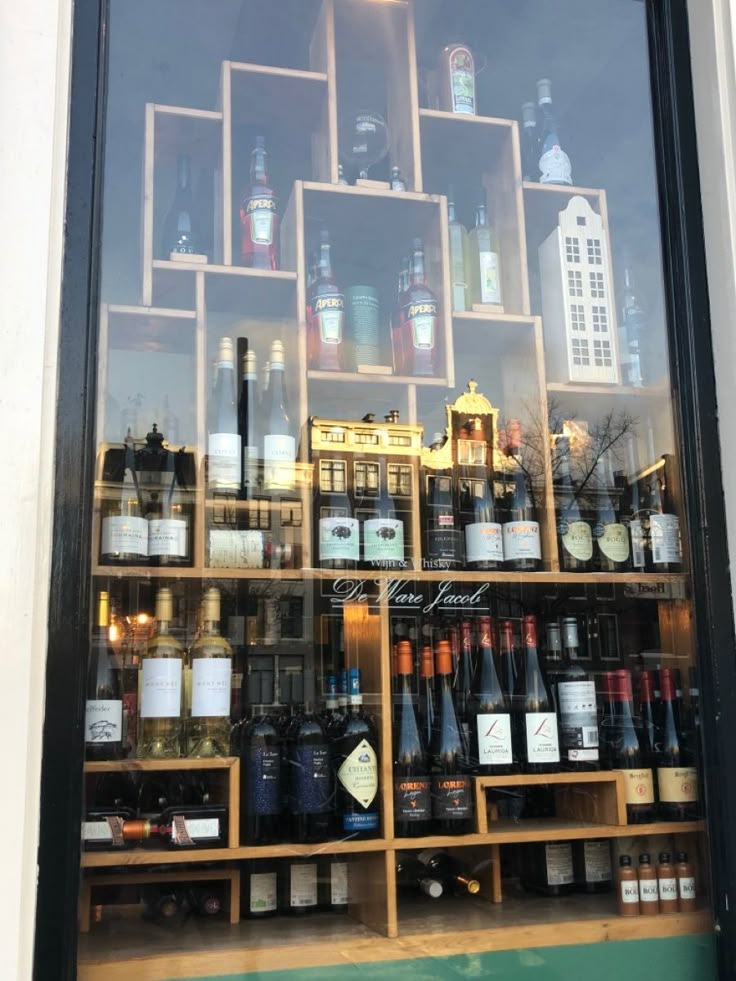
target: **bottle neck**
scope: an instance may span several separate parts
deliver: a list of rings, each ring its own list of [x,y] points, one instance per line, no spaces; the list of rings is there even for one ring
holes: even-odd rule
[[[267,185],[268,181],[267,166],[267,154],[264,148],[258,147],[253,151],[251,163],[251,183],[258,185]]]
[[[329,243],[322,243],[321,245],[319,267],[319,277],[322,279],[332,279],[333,273],[331,263],[331,248]]]
[[[425,281],[424,253],[418,250],[413,253],[411,268],[411,276],[410,281],[412,285],[423,285]]]
[[[488,227],[487,214],[485,205],[478,205],[476,213],[476,227]]]

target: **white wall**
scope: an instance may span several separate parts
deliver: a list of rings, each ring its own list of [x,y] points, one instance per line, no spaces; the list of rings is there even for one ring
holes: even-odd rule
[[[56,343],[58,326],[71,0],[26,0],[22,3],[0,2],[0,382],[0,598],[2,705],[0,712],[0,744],[3,762],[3,805],[0,809],[0,840],[3,844],[3,885],[0,891],[0,977],[5,981],[31,978],[48,586],[51,533],[52,474],[56,388]]]

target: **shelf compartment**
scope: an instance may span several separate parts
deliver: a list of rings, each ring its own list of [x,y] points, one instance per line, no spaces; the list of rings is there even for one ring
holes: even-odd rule
[[[196,274],[203,276],[205,309],[214,312],[247,313],[249,317],[271,316],[292,318],[294,313],[296,272],[288,270],[264,270],[235,266],[191,263],[156,259],[153,263],[153,296],[155,304],[162,304],[175,299],[194,307],[196,303]]]

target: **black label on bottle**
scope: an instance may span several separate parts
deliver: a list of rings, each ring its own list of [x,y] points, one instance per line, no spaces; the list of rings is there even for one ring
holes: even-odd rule
[[[394,813],[396,821],[420,821],[429,819],[431,815],[431,784],[428,776],[418,776],[414,777],[403,777],[394,779]]]
[[[435,775],[432,779],[432,811],[434,819],[447,820],[461,820],[469,818],[472,814],[471,782],[468,777],[458,774],[456,775]]]

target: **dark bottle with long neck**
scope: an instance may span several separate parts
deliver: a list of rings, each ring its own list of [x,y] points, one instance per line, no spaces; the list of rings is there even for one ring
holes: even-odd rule
[[[570,572],[585,572],[590,569],[593,552],[593,542],[590,524],[583,516],[577,489],[572,478],[570,464],[570,447],[568,437],[557,437],[555,453],[556,460],[555,499],[560,570]]]
[[[122,666],[109,641],[109,593],[101,591],[98,598],[96,621],[91,643],[88,667],[87,696],[85,714],[85,755],[88,760],[119,760],[123,754],[123,699]]]
[[[593,541],[594,545],[593,566],[594,571],[613,573],[627,570],[630,558],[628,529],[619,521],[610,491],[609,471],[608,462],[605,456],[600,456],[596,463],[593,481]]]
[[[348,673],[349,701],[348,713],[342,723],[334,745],[334,750],[337,768],[337,807],[342,834],[360,838],[376,837],[379,832],[379,814],[378,791],[379,784],[378,743],[372,722],[363,710],[359,668],[350,668]]]
[[[562,636],[564,656],[564,665],[557,681],[557,696],[562,764],[565,769],[580,770],[597,770],[599,766],[599,739],[595,683],[588,675],[579,660],[578,624],[575,617],[565,617],[562,622]]]
[[[467,481],[472,517],[464,528],[466,564],[468,568],[486,571],[491,571],[503,568],[503,530],[498,520],[489,468],[484,466],[484,472],[476,477],[469,477]],[[482,428],[476,425],[481,420],[475,420],[471,438],[483,438]]]
[[[314,713],[315,689],[314,671],[308,668],[304,672],[304,702],[303,709],[290,733],[288,753],[288,790],[294,840],[298,842],[317,842],[326,840],[329,836],[331,814],[334,803],[334,792],[330,756],[330,747],[322,723]]]
[[[439,330],[439,308],[437,298],[426,282],[424,249],[422,239],[413,239],[413,247],[408,288],[401,299],[401,311],[402,339],[406,373],[410,375],[435,377],[438,362]]]
[[[538,165],[539,154],[538,149],[536,107],[534,102],[527,102],[522,105],[522,129],[521,144],[523,181],[537,181],[539,176]]]
[[[179,155],[177,162],[177,184],[174,199],[164,221],[161,249],[161,258],[165,260],[172,258],[179,260],[199,252],[199,240],[194,212],[191,171],[191,158],[186,155]]]
[[[557,715],[549,686],[543,672],[538,653],[536,617],[524,616],[522,624],[524,650],[521,660],[512,702],[514,745],[514,754],[523,772],[535,774],[559,771],[560,757]]]
[[[307,318],[307,341],[309,366],[314,369],[340,371],[344,369],[344,336],[345,312],[344,295],[336,283],[332,267],[331,248],[328,231],[324,228],[320,234],[320,251],[317,276],[311,287]]]
[[[460,567],[462,559],[462,547],[461,534],[458,524],[454,497],[452,476],[448,474],[430,474],[428,478],[425,545],[425,569],[452,569]]]
[[[242,234],[241,241],[241,261],[244,266],[261,269],[274,270],[278,268],[278,252],[279,220],[276,197],[270,183],[267,171],[268,154],[265,148],[265,139],[257,135],[255,147],[251,155],[249,187],[241,203],[240,216]]]
[[[282,755],[281,740],[277,728],[261,707],[254,706],[254,715],[241,731],[241,788],[240,793],[241,841],[245,844],[261,845],[278,841],[281,833],[282,815]]]
[[[698,776],[695,767],[685,765],[682,751],[683,743],[676,703],[675,681],[671,669],[660,669],[661,701],[660,723],[655,754],[660,815],[664,820],[675,821],[692,820],[698,816]]]
[[[492,622],[489,616],[481,616],[477,620],[480,652],[474,675],[468,709],[470,729],[470,757],[473,770],[483,775],[506,774],[512,772],[513,764],[509,694],[503,689],[495,663],[492,638]]]
[[[263,428],[263,490],[268,493],[283,491],[292,492],[296,484],[296,443],[288,412],[285,379],[284,346],[280,340],[275,340],[271,343],[269,381],[262,408],[261,417]]]
[[[616,729],[617,725],[616,712],[617,703],[614,698],[613,692],[614,688],[614,672],[603,672],[600,676],[600,695],[601,699],[599,735],[600,739],[600,754],[601,764],[604,769],[611,769],[616,749]]]
[[[470,730],[468,714],[475,666],[473,635],[473,623],[469,620],[463,620],[460,626],[460,634],[461,640],[460,653],[453,680],[453,693],[457,718],[462,730],[465,744],[469,750]],[[463,762],[464,769],[471,770],[469,756]]]
[[[449,642],[441,640],[437,646],[436,665],[439,682],[435,723],[430,752],[432,764],[432,809],[438,834],[462,835],[473,831],[473,815],[472,786],[470,777],[461,771],[468,754],[463,732],[456,715],[452,689],[452,661]]]
[[[549,79],[540,79],[537,83],[538,102],[542,121],[539,142],[540,156],[539,161],[540,183],[572,185],[571,163],[568,156],[561,147],[555,115],[552,105],[551,84]]]
[[[639,676],[639,699],[638,726],[640,741],[645,758],[652,760],[657,740],[657,727],[653,671],[642,671]]]
[[[514,644],[513,622],[507,620],[502,622],[500,632],[500,678],[503,689],[511,699],[516,686],[517,668],[517,657]]]
[[[396,837],[419,837],[429,834],[431,827],[431,786],[426,742],[416,714],[412,689],[413,661],[410,641],[402,641],[398,643],[397,664],[399,694],[398,717],[395,724],[393,772],[394,778],[394,820]]]
[[[434,656],[430,645],[425,645],[420,653],[419,704],[418,708],[421,726],[426,745],[430,743],[434,726],[436,699],[434,669]]]
[[[256,353],[248,349],[241,360],[242,379],[238,411],[238,426],[241,440],[242,454],[241,485],[241,499],[246,500],[252,499],[258,490],[258,463],[259,459],[258,438],[256,433],[257,393],[258,383]]]
[[[621,669],[613,673],[613,683],[612,696],[615,703],[614,734],[611,749],[611,769],[623,771],[627,814],[628,824],[640,824],[652,821],[654,814],[654,787],[651,767],[642,750],[634,719],[632,688],[630,671]]]
[[[522,440],[521,427],[518,420],[510,420],[507,429],[508,442],[507,453],[508,458],[503,529],[504,566],[506,570],[518,571],[537,571],[541,564],[540,532],[536,509],[531,491],[529,477],[524,467],[522,456]]]

